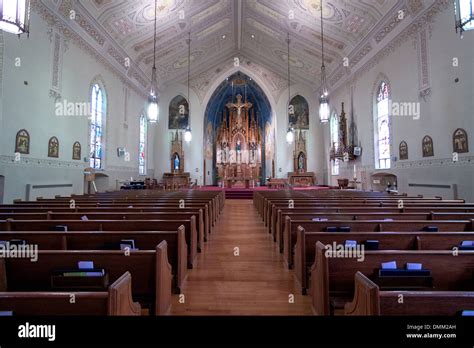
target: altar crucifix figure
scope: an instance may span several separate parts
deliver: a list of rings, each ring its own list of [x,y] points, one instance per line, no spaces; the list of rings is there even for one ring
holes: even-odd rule
[[[253,104],[248,102],[242,103],[242,95],[238,94],[236,98],[237,98],[237,103],[229,103],[225,106],[230,109],[237,109],[237,124],[239,128],[242,128],[242,110],[243,108],[248,109],[252,108]]]

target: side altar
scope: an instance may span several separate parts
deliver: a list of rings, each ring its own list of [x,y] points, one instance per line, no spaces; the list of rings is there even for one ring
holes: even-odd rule
[[[171,151],[170,162],[171,172],[163,174],[163,183],[166,189],[171,189],[188,188],[190,183],[190,173],[184,172],[184,157],[183,140],[183,136],[180,132],[176,131],[172,138],[171,145]]]
[[[313,186],[316,184],[315,175],[313,172],[307,172],[307,160],[306,139],[305,134],[303,130],[296,131],[296,136],[295,147],[293,153],[293,163],[294,171],[289,173],[288,174],[288,181],[290,185],[295,186]]]
[[[255,112],[253,108],[253,104],[243,99],[242,95],[236,95],[236,102],[231,102],[227,104],[222,117],[221,123],[217,130],[217,142],[216,146],[217,150],[217,170],[219,185],[226,187],[253,187],[259,182],[262,175],[262,136],[259,129],[258,121],[255,117]]]

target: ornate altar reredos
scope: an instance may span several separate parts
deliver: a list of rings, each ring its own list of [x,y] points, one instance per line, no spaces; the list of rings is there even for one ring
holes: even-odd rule
[[[217,149],[217,164],[218,176],[221,182],[226,186],[248,186],[250,182],[257,181],[261,175],[262,165],[262,137],[260,133],[258,121],[255,116],[255,112],[253,108],[253,104],[243,99],[242,95],[237,95],[235,101],[227,103],[220,125],[217,130],[216,145]]]
[[[180,131],[175,131],[172,135],[171,145],[170,164],[170,173],[164,173],[163,178],[164,182],[167,187],[172,188],[187,187],[189,183],[190,174],[184,172],[184,157],[183,140],[183,136]]]
[[[296,132],[295,145],[293,153],[293,164],[294,168],[292,173],[288,173],[289,183],[295,186],[311,186],[315,184],[315,177],[313,172],[307,172],[307,157],[306,138],[304,130],[297,130]]]

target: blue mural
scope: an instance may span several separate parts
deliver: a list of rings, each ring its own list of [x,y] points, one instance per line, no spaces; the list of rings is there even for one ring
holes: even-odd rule
[[[211,97],[206,109],[205,118],[205,130],[209,122],[212,124],[215,131],[220,124],[225,105],[230,102],[239,94],[245,98],[247,95],[247,100],[254,104],[255,114],[262,129],[267,122],[272,123],[271,115],[272,111],[269,101],[265,94],[255,81],[243,73],[239,72],[231,76],[222,82]]]

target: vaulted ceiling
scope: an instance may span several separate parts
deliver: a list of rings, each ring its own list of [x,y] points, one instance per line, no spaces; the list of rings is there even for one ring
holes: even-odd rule
[[[290,32],[290,55],[292,83],[302,83],[314,89],[319,86],[321,59],[321,39],[320,22],[321,0],[158,0],[157,49],[157,65],[160,88],[176,81],[185,83],[187,76],[188,53],[187,38],[191,31],[191,52],[192,86],[198,93],[206,90],[213,78],[232,68],[236,56],[243,64],[266,80],[274,91],[286,88],[287,70],[287,36]],[[88,34],[88,42],[97,48],[120,69],[142,85],[146,85],[150,78],[153,61],[153,38],[154,0],[38,0],[66,19],[71,9],[77,12],[78,20],[70,27],[82,35]],[[345,56],[351,64],[356,64],[398,24],[397,17],[399,9],[407,10],[407,15],[424,7],[423,0],[324,0],[323,5],[323,15],[325,26],[325,62],[330,75],[342,67]]]

